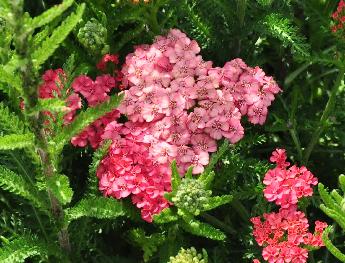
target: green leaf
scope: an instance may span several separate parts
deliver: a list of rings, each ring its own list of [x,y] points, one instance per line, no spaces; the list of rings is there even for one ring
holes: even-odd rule
[[[281,41],[284,46],[290,46],[293,53],[295,53],[303,57],[310,57],[310,45],[306,42],[306,38],[299,33],[298,30],[289,19],[281,15],[282,14],[273,13],[266,16],[263,21],[263,24],[266,28],[267,32],[271,34],[273,37],[277,38]]]
[[[90,107],[85,111],[80,113],[74,120],[71,124],[66,127],[64,127],[62,131],[53,139],[52,146],[56,148],[54,149],[59,152],[63,149],[64,145],[70,141],[72,137],[80,133],[83,129],[102,116],[116,108],[120,103],[123,97],[123,94],[116,96],[112,96],[108,101],[94,107]]]
[[[150,261],[149,260],[158,249],[158,248],[165,240],[165,235],[161,233],[155,233],[146,237],[145,232],[144,230],[140,228],[135,228],[137,229],[132,229],[129,234],[129,238],[144,251],[144,262]]]
[[[341,210],[341,208],[335,201],[327,191],[322,183],[319,183],[318,186],[318,190],[321,198],[323,202],[324,202],[327,207],[337,210]]]
[[[224,195],[222,196],[217,196],[208,198],[208,202],[203,210],[204,211],[212,210],[213,209],[220,206],[231,202],[233,198],[233,196],[231,195]]]
[[[345,192],[345,175],[341,174],[339,177],[339,184],[344,194]]]
[[[212,171],[207,174],[203,174],[197,179],[203,182],[205,186],[206,189],[210,189],[211,188],[211,184],[213,181],[215,176],[215,172]]]
[[[171,222],[176,221],[178,220],[178,216],[173,211],[171,208],[164,208],[160,213],[153,216],[154,222],[158,224],[163,224]]]
[[[221,231],[208,224],[199,221],[195,219],[191,218],[187,217],[189,218],[184,218],[184,220],[182,224],[181,225],[185,231],[189,232],[195,235],[205,237],[213,240],[217,240],[220,241],[225,239],[226,235]]]
[[[32,146],[34,141],[34,137],[33,134],[27,133],[29,134],[15,134],[5,135],[0,137],[0,150],[10,150],[23,148],[27,147]]]
[[[20,176],[12,171],[1,165],[0,166],[0,186],[1,188],[30,201],[35,207],[39,208],[43,211],[47,211],[48,204],[47,203],[44,195],[37,190],[34,186],[30,184],[26,181]]]
[[[171,179],[172,183],[171,182],[172,186],[172,190],[173,192],[177,191],[178,187],[181,182],[181,178],[178,171],[177,165],[175,159],[171,164],[172,175]]]
[[[65,101],[58,98],[49,98],[45,99],[39,99],[37,104],[32,110],[30,113],[31,114],[36,113],[41,111],[58,112],[62,112],[67,110],[66,102]]]
[[[345,256],[338,248],[334,246],[329,238],[329,234],[332,230],[333,232],[333,228],[329,226],[324,230],[322,235],[322,239],[325,245],[329,252],[330,252],[338,259],[342,262],[345,262]]]
[[[54,6],[41,14],[40,16],[35,17],[28,23],[28,27],[30,31],[43,26],[49,23],[58,17],[74,3],[74,0],[66,0],[61,3],[61,4]]]
[[[106,140],[108,141],[104,141],[102,145],[94,152],[92,159],[92,161],[89,167],[88,185],[87,190],[87,194],[91,196],[95,196],[99,192],[98,187],[98,179],[96,175],[97,170],[99,165],[101,161],[108,152],[108,150],[112,142],[111,140]]]
[[[78,219],[82,217],[92,217],[100,219],[113,219],[121,216],[125,216],[126,212],[123,206],[122,202],[119,201],[112,198],[98,197],[92,197],[86,198],[81,200],[77,205],[69,209],[66,209],[66,222],[67,224],[73,220]]]
[[[65,205],[71,202],[73,194],[73,191],[70,186],[69,179],[67,176],[58,174],[52,176],[47,179],[47,186],[48,188],[59,201],[62,205]]]
[[[205,169],[203,173],[202,173],[200,177],[204,177],[208,175],[214,168],[216,164],[217,164],[220,159],[225,153],[229,148],[229,142],[228,140],[224,140],[224,141],[217,151],[216,153],[212,154],[211,160],[210,161],[208,165]]]
[[[83,14],[85,8],[85,4],[80,4],[75,13],[72,14],[64,20],[60,26],[54,30],[51,36],[43,42],[39,48],[33,52],[32,57],[33,64],[35,68],[39,68],[55,51],[79,22]]]
[[[327,215],[335,221],[340,225],[342,229],[345,229],[345,215],[343,211],[341,210],[336,211],[325,206],[326,205],[321,204],[320,207],[321,210]]]
[[[6,83],[8,85],[16,89],[16,93],[21,94],[22,92],[22,84],[21,80],[18,75],[17,75],[13,72],[9,72],[4,69],[4,67],[0,67],[0,82]],[[3,91],[10,96],[8,97],[14,96],[12,93],[11,89],[9,87],[5,89],[3,89]]]
[[[28,236],[22,236],[13,240],[1,247],[0,252],[0,263],[17,263],[26,262],[25,260],[33,256],[40,255],[46,255],[47,253],[46,249],[35,239]]]

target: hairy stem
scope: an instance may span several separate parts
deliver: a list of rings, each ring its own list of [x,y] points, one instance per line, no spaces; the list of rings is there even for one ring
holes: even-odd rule
[[[327,103],[320,119],[319,124],[315,131],[314,132],[311,137],[311,139],[305,151],[304,157],[303,159],[303,163],[305,166],[308,162],[311,154],[320,137],[322,133],[325,129],[327,125],[327,121],[330,115],[331,114],[335,104],[336,95],[339,88],[343,79],[345,71],[345,68],[340,68],[338,74],[337,78],[332,89]]]
[[[21,75],[23,83],[23,96],[25,103],[25,112],[30,112],[36,105],[38,101],[37,82],[37,72],[32,69],[34,69],[31,57],[31,52],[29,44],[29,34],[23,26],[25,22],[23,18],[24,17],[23,10],[23,1],[11,1],[13,16],[14,18],[12,22],[14,28],[15,36],[14,41],[18,57],[22,62],[19,71]],[[53,164],[53,160],[48,149],[48,143],[43,124],[43,115],[42,112],[26,116],[29,123],[35,136],[35,147],[40,157],[43,174],[47,177],[53,176],[56,169]],[[48,193],[50,199],[52,214],[56,221],[57,225],[63,220],[63,210],[61,205],[57,199],[53,195],[49,190]],[[63,250],[70,251],[69,239],[67,230],[63,229],[59,231],[59,238],[60,246]]]

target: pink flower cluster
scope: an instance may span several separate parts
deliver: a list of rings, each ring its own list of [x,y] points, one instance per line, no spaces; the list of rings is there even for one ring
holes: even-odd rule
[[[262,124],[266,121],[267,109],[280,89],[272,77],[268,77],[259,67],[250,68],[239,58],[226,63],[223,68],[212,67],[212,61],[204,61],[199,54],[200,49],[196,41],[190,39],[179,30],[173,29],[166,36],[158,36],[152,45],[143,45],[136,47],[134,53],[128,55],[122,71],[123,77],[123,85],[127,87],[124,100],[118,109],[120,113],[126,115],[128,120],[125,124],[115,121],[107,125],[102,139],[113,139],[113,144],[107,157],[102,161],[97,174],[100,180],[100,189],[104,194],[119,198],[126,197],[131,194],[133,202],[141,209],[143,218],[147,221],[152,221],[152,215],[158,213],[170,204],[163,198],[163,193],[170,190],[170,174],[169,167],[172,160],[176,160],[182,174],[192,165],[194,174],[202,173],[209,162],[209,155],[217,150],[217,141],[226,137],[232,144],[237,142],[245,135],[240,120],[245,114],[252,124]],[[133,183],[136,173],[143,183],[138,186]],[[141,156],[139,161],[136,155]]]
[[[281,206],[278,212],[267,213],[263,215],[263,222],[260,216],[250,219],[254,226],[253,234],[259,246],[263,246],[262,257],[270,263],[279,262],[279,263],[290,262],[303,263],[307,262],[308,255],[308,251],[305,246],[319,247],[324,246],[321,236],[323,231],[327,226],[326,222],[316,221],[314,235],[308,231],[309,224],[305,214],[297,209],[297,203],[298,199],[304,196],[311,196],[313,192],[311,186],[317,184],[317,179],[304,167],[299,168],[294,165],[287,170],[287,168],[290,164],[286,161],[286,154],[284,149],[276,149],[269,160],[277,164],[277,167],[267,172],[264,179],[264,183],[266,187],[264,190],[264,194],[267,200]],[[260,263],[257,259],[253,263]]]

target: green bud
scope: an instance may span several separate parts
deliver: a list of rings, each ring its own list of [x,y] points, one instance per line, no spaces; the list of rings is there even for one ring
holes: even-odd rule
[[[176,194],[172,199],[172,200],[177,207],[187,211],[195,215],[197,215],[204,210],[207,204],[208,198],[211,197],[212,192],[210,190],[206,190],[204,184],[200,181],[193,179],[184,178],[182,181]]]
[[[80,28],[77,37],[81,44],[86,48],[90,50],[94,53],[107,53],[109,49],[109,45],[106,45],[107,37],[107,29],[97,20],[93,18],[91,18],[91,20],[87,22],[84,26],[85,27]]]
[[[192,247],[188,249],[181,248],[178,254],[174,257],[170,257],[170,259],[168,263],[206,263],[208,262],[206,253],[203,253],[204,255],[197,253],[196,249],[193,247]]]

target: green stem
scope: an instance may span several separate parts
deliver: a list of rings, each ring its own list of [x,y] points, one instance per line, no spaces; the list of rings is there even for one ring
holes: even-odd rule
[[[207,213],[204,213],[200,215],[203,218],[209,223],[219,228],[225,232],[231,235],[234,235],[236,232],[236,230],[230,226],[224,223],[215,217]]]
[[[336,80],[332,89],[327,103],[320,119],[319,124],[315,131],[314,132],[311,137],[311,139],[305,151],[304,157],[303,159],[303,163],[305,166],[308,162],[311,154],[320,137],[320,136],[325,129],[327,125],[327,121],[334,107],[337,92],[342,81],[344,76],[345,71],[345,67],[339,69],[339,72]]]
[[[236,211],[241,218],[246,222],[248,222],[250,218],[250,214],[241,202],[240,200],[236,199],[234,199],[231,203],[232,206]]]
[[[298,155],[299,160],[301,161],[303,157],[303,154],[299,138],[296,130],[295,125],[293,125],[293,128],[289,128],[289,131],[295,145]]]

